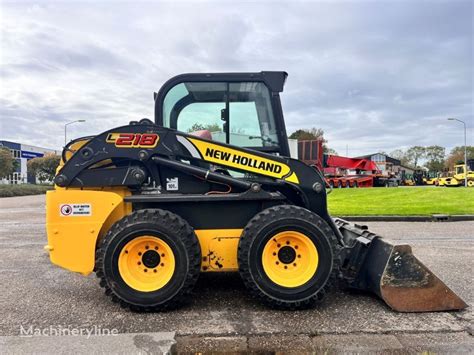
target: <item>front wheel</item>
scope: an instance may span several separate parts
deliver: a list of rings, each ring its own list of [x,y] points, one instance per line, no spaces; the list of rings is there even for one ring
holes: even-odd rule
[[[338,250],[338,242],[334,233],[327,223],[319,216],[301,207],[284,205],[269,208],[257,214],[246,226],[240,240],[238,251],[239,272],[245,284],[253,295],[272,307],[286,309],[300,309],[312,306],[323,298],[327,288],[335,277],[339,267]]]
[[[101,242],[96,254],[96,274],[101,279],[100,285],[105,288],[107,294],[122,306],[138,311],[157,311],[172,308],[185,299],[193,288],[199,276],[201,253],[197,238],[193,230],[186,221],[171,212],[158,209],[146,209],[137,211],[115,223]]]

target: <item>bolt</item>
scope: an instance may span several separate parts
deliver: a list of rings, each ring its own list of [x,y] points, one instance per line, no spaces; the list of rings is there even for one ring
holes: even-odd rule
[[[301,255],[298,255],[298,258],[301,258]]]
[[[296,263],[292,263],[294,264],[292,265],[296,267],[298,265]]]
[[[165,257],[165,254],[163,253],[162,252],[161,257]]]
[[[139,265],[141,265],[141,262],[136,263]]]
[[[288,268],[285,264],[284,268],[287,269]]]
[[[280,248],[281,246],[281,244],[277,244],[277,247]]]
[[[149,247],[148,244],[146,247],[145,245],[145,249],[147,249],[148,251]]]
[[[138,255],[141,256],[143,254],[140,252],[138,252]]]
[[[155,269],[152,271],[155,273],[158,271]]]
[[[158,246],[154,246],[156,247],[153,249],[158,250]]]
[[[165,266],[164,263],[161,263],[161,266],[164,267]]]
[[[276,252],[273,252],[273,256],[276,256],[277,255]]]
[[[276,261],[276,265],[279,265],[279,263],[280,262]]]
[[[289,245],[290,243],[290,241],[286,241],[286,244]]]
[[[298,249],[298,246],[296,244],[294,248],[297,249]]]
[[[125,250],[125,253],[128,254],[128,250]]]
[[[144,269],[144,272],[147,272],[147,269]]]

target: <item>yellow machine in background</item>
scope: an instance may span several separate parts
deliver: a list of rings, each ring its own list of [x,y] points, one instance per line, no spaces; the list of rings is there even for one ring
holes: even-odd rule
[[[467,176],[467,187],[474,187],[474,160],[468,160],[468,164],[459,164],[454,166],[454,173],[452,176],[444,177],[438,179],[438,186],[446,186],[450,187],[461,186],[465,185],[466,174]]]

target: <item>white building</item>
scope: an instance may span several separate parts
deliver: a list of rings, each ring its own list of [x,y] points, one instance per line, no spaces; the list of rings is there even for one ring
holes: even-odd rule
[[[60,151],[28,145],[4,140],[0,140],[0,147],[4,147],[8,148],[11,152],[13,157],[18,163],[17,170],[6,179],[1,179],[0,183],[7,184],[36,183],[36,178],[32,174],[28,174],[27,167],[27,161],[34,158],[38,157],[42,157],[48,154],[54,154],[59,155]]]

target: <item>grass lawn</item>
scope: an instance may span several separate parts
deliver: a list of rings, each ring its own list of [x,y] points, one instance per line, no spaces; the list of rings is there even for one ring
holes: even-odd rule
[[[28,184],[8,185],[0,185],[0,197],[9,197],[20,196],[33,195],[44,194],[48,190],[53,189],[53,186],[47,185],[36,185]]]
[[[385,215],[415,215],[419,216],[437,214],[459,215],[468,214],[474,214],[474,188],[419,187],[399,187],[397,188],[380,188],[334,189],[332,193],[328,195],[328,203],[330,214],[334,216]]]

